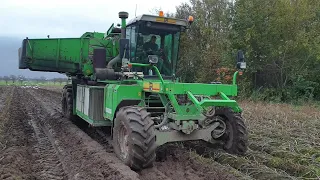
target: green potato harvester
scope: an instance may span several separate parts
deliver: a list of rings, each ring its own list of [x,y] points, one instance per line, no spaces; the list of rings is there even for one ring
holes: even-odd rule
[[[161,11],[158,16],[150,15],[143,15],[135,17],[130,21],[126,22],[128,12],[119,12],[120,24],[111,26],[105,33],[99,32],[86,32],[79,38],[62,38],[24,39],[19,50],[19,68],[35,71],[54,72],[63,73],[69,77],[69,82],[63,87],[62,100],[63,115],[73,121],[85,121],[94,127],[109,126],[112,130],[111,135],[114,151],[120,160],[134,170],[140,170],[152,166],[156,158],[156,149],[166,143],[199,140],[222,147],[226,152],[243,156],[247,149],[247,128],[241,115],[242,111],[237,102],[230,97],[237,96],[236,78],[246,67],[243,52],[238,50],[237,59],[237,70],[234,74],[232,84],[223,84],[218,82],[208,83],[185,83],[180,81],[176,75],[180,37],[182,33],[186,33],[194,21],[192,16],[186,19],[180,19],[165,17]]]

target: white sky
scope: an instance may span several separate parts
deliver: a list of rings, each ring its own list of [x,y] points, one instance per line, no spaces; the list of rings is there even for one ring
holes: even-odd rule
[[[137,3],[137,15],[144,14],[150,14],[150,11],[154,8],[160,8],[165,12],[175,12],[175,7],[179,5],[183,2],[190,2],[186,0],[114,0],[0,0],[0,36],[13,36],[21,38],[29,37],[30,38],[45,38],[49,34],[51,38],[62,37],[79,37],[86,31],[93,32],[91,31],[106,32],[112,23],[120,23],[118,16],[118,11],[126,11],[130,14],[128,20],[134,17],[136,5]]]

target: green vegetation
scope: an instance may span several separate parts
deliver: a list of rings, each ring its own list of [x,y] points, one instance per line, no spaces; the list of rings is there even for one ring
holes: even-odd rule
[[[36,78],[27,78],[23,76],[19,76],[12,75],[8,76],[0,77],[0,86],[3,85],[7,85],[26,86],[62,86],[66,84],[67,80],[67,78],[56,78],[48,79],[44,77]]]
[[[234,66],[236,50],[240,49],[244,50],[246,54],[248,70],[244,74],[240,80],[240,95],[243,97],[253,96],[253,99],[280,102],[320,100],[320,88],[319,84],[320,78],[318,71],[320,67],[320,1],[314,0],[272,0],[268,1],[262,0],[236,0],[232,2],[228,0],[191,0],[190,3],[184,3],[177,7],[177,11],[173,16],[181,18],[185,18],[189,15],[193,15],[195,20],[187,35],[182,37],[182,46],[180,49],[181,60],[179,66],[179,74],[184,81],[195,82],[229,81],[229,76],[220,77],[217,73],[222,68],[229,68],[226,72],[234,71]]]

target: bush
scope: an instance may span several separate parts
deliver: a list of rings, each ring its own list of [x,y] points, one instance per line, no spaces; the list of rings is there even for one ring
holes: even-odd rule
[[[259,89],[252,91],[251,95],[249,98],[254,101],[258,100],[276,102],[298,103],[305,102],[309,102],[315,100],[315,97],[320,95],[320,92],[314,91],[319,88],[319,83],[305,79],[303,76],[299,75],[292,78],[291,79],[289,85],[284,88],[266,88],[260,87]]]

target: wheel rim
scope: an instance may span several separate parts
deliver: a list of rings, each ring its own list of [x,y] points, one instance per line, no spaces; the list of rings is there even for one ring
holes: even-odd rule
[[[223,120],[219,119],[218,119],[215,121],[213,122],[219,122],[219,126],[214,129],[211,133],[211,136],[215,139],[217,139],[224,135],[226,132],[226,128],[227,130],[226,124]]]
[[[128,148],[129,150],[128,143],[128,132],[124,125],[122,124],[119,131],[118,141],[119,143],[121,153],[121,157],[124,159],[126,159],[128,155]]]

